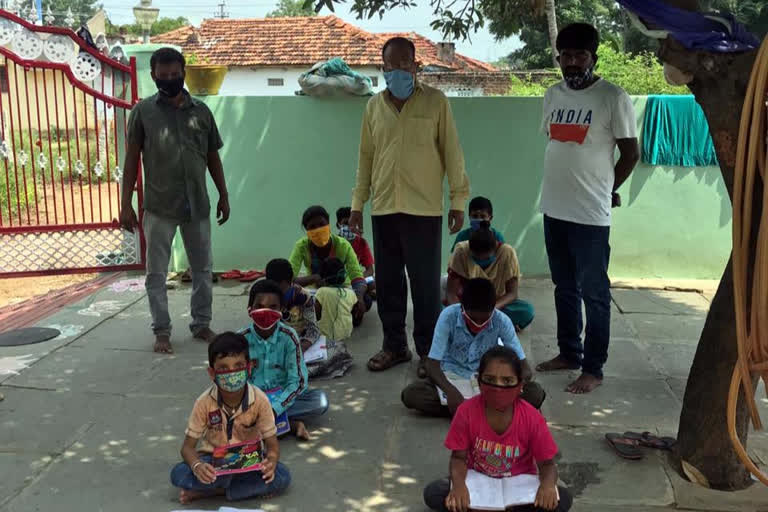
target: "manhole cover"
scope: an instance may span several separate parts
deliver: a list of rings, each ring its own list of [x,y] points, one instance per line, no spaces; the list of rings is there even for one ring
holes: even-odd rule
[[[33,328],[25,328],[8,331],[0,334],[0,346],[17,346],[34,344],[50,340],[60,335],[59,329],[47,328],[31,327]]]

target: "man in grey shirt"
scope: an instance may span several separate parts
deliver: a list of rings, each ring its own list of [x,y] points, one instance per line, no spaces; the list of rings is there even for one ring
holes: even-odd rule
[[[219,193],[217,215],[219,226],[227,221],[230,213],[226,184],[218,151],[223,145],[213,115],[205,104],[193,98],[184,90],[185,60],[179,52],[170,48],[164,48],[155,52],[151,59],[151,73],[159,92],[135,105],[129,117],[127,148],[124,170],[120,221],[122,228],[133,231],[139,222],[131,202],[137,178],[139,158],[143,156],[144,180],[143,228],[147,246],[146,263],[146,287],[155,338],[154,352],[171,353],[171,322],[168,308],[166,281],[172,243],[176,230],[180,229],[192,273],[191,322],[190,328],[195,338],[210,342],[216,334],[209,327],[212,315],[212,266],[210,204],[206,184],[206,168],[209,172]]]

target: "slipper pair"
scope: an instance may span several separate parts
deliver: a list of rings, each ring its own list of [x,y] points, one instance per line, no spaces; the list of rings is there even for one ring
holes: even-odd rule
[[[254,270],[243,272],[234,268],[233,270],[221,274],[221,279],[237,280],[241,282],[252,282],[264,276],[266,274],[262,271]]]
[[[180,279],[182,283],[191,283],[193,279],[192,278],[192,274],[190,269],[188,269],[185,271],[180,275]],[[212,273],[212,281],[213,283],[217,283],[219,278],[218,274],[214,273]]]
[[[669,437],[659,437],[654,435],[649,432],[638,433],[634,432],[625,432],[624,434],[612,433],[607,433],[605,436],[607,442],[612,446],[619,456],[631,460],[637,460],[642,459],[644,455],[640,448],[643,447],[666,450],[671,450],[676,443],[676,439]]]

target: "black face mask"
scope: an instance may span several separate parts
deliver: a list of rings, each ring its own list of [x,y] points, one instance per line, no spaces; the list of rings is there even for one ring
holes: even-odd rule
[[[172,98],[176,97],[183,89],[184,85],[184,76],[166,80],[162,79],[155,79],[155,83],[157,88],[161,94],[167,97]]]

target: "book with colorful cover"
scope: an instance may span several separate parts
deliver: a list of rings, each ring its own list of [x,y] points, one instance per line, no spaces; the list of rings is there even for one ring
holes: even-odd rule
[[[217,476],[235,474],[261,470],[264,453],[262,441],[259,439],[232,444],[215,448],[213,454],[213,466]]]
[[[290,432],[290,428],[289,419],[286,410],[275,418],[275,422],[277,430],[277,435],[278,437]],[[269,390],[265,391],[266,396],[267,395],[271,402],[273,398],[281,392],[283,388],[276,388]]]

